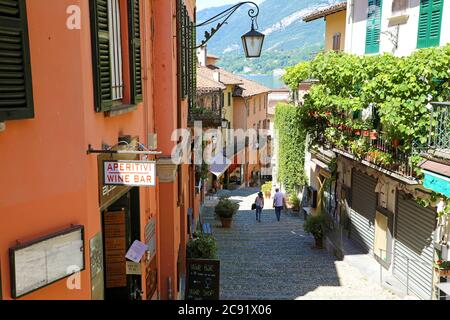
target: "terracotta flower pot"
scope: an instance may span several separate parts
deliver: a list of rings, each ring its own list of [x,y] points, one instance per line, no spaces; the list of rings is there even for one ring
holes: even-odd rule
[[[354,131],[357,136],[360,136],[361,135],[361,131],[360,130],[356,130]]]
[[[370,139],[372,140],[376,140],[378,137],[378,133],[376,131],[372,131],[370,134]]]
[[[392,145],[395,149],[396,148],[400,145],[400,141],[397,139],[393,139],[392,141]]]
[[[363,133],[364,136],[367,137],[370,135],[370,131],[368,130],[364,130]]]
[[[231,228],[232,220],[232,218],[221,218],[222,228]]]

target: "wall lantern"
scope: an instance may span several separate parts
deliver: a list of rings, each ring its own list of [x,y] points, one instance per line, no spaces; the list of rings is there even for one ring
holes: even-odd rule
[[[211,18],[201,23],[194,26],[196,28],[205,26],[213,23],[219,20],[224,19],[218,23],[216,27],[211,28],[210,32],[206,31],[204,35],[205,39],[201,41],[200,45],[194,48],[189,49],[196,49],[204,46],[224,24],[226,24],[230,17],[243,5],[248,4],[255,6],[256,9],[249,9],[248,14],[252,23],[250,31],[242,36],[243,47],[246,58],[258,58],[261,54],[265,35],[257,31],[258,27],[257,20],[259,13],[259,8],[257,4],[251,1],[244,1],[246,2],[241,2],[225,10]]]
[[[264,41],[265,35],[255,30],[254,25],[252,22],[252,27],[250,31],[249,32],[242,36],[242,40],[245,53],[246,57],[249,58],[259,58],[261,54]]]
[[[225,119],[223,120],[222,121],[222,129],[227,129],[228,127],[228,125],[229,121]]]

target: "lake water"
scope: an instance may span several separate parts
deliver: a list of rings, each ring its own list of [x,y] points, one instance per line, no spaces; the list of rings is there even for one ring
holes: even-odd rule
[[[257,82],[269,88],[273,89],[277,89],[286,87],[286,86],[281,79],[281,77],[274,76],[270,75],[241,75],[244,77],[250,80],[256,81]]]

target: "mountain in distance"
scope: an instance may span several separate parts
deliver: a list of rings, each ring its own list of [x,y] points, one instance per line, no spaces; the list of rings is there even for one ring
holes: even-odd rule
[[[343,0],[266,0],[259,5],[260,9],[258,20],[258,30],[266,35],[262,54],[260,58],[254,59],[246,59],[243,52],[241,36],[250,30],[251,20],[248,14],[248,10],[255,7],[248,5],[244,5],[234,13],[228,21],[211,39],[207,45],[209,53],[220,57],[219,65],[232,72],[243,74],[270,74],[284,68],[305,60],[309,60],[324,47],[325,23],[322,19],[306,23],[301,20],[304,16],[314,11],[342,1]],[[231,6],[214,7],[202,10],[197,13],[197,23],[203,22]],[[216,27],[216,23],[197,29],[197,38],[199,43],[204,37],[205,31],[210,31],[212,27]]]

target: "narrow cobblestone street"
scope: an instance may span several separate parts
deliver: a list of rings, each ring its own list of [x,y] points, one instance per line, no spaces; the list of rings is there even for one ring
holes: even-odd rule
[[[218,254],[221,261],[221,299],[369,299],[399,299],[396,295],[382,288],[376,283],[368,279],[357,269],[344,261],[339,261],[325,250],[320,250],[313,248],[314,239],[303,231],[303,219],[288,213],[283,212],[281,222],[277,222],[274,212],[271,208],[271,200],[266,200],[266,208],[263,212],[261,223],[256,222],[255,213],[249,209],[256,196],[257,189],[242,189],[230,193],[231,200],[238,201],[240,205],[239,213],[234,217],[232,229],[223,229],[220,225],[220,220],[214,218],[214,210],[212,206],[206,208],[204,220],[213,226],[213,233],[218,241]]]

